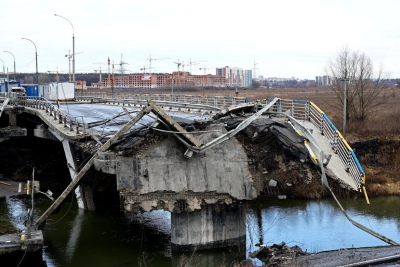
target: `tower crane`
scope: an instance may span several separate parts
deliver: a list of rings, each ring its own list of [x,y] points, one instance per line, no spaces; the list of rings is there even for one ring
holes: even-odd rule
[[[188,66],[188,64],[186,64],[185,65],[184,60],[181,65],[182,69],[182,71],[185,71],[185,66]]]
[[[102,75],[101,66],[99,69],[99,82],[101,85],[102,81]],[[96,74],[98,70],[94,70],[94,71]]]
[[[188,64],[190,69],[190,74],[192,71],[192,65],[197,65],[201,63],[199,62],[207,62],[205,61],[199,61],[193,62],[191,59],[191,57]]]
[[[55,71],[50,70],[46,71],[50,74],[51,73],[56,73],[56,82],[59,82],[59,72],[58,67]]]
[[[72,59],[74,55],[72,54],[70,54],[70,50],[67,52],[69,53],[64,56],[68,58],[69,68],[69,80],[71,83],[71,59]],[[83,53],[84,52],[77,52],[79,53],[75,53],[75,55]]]
[[[209,69],[213,69],[215,68],[205,67],[201,67],[203,68],[199,68],[199,70],[204,70],[204,75],[206,75],[206,71]]]
[[[141,72],[142,70],[144,74],[146,74],[146,70],[151,69],[149,67],[143,66],[144,67],[140,68]]]
[[[174,62],[172,63],[177,64],[178,74],[178,84],[180,84],[180,66],[183,64],[179,62],[179,58],[177,61],[178,62]]]
[[[158,60],[171,59],[169,58],[152,58],[150,54],[148,61],[149,59],[149,65],[148,69],[151,71],[152,68],[152,61],[154,60]],[[150,71],[150,75],[151,73]]]
[[[97,63],[92,63],[95,64],[108,65],[108,74],[107,87],[110,87],[110,59],[108,56],[107,64],[96,62]]]
[[[199,70],[204,70],[204,78],[205,82],[204,80],[204,85],[208,83],[207,82],[206,72],[208,69],[212,69],[214,68],[206,67],[201,67],[203,68],[199,68]]]

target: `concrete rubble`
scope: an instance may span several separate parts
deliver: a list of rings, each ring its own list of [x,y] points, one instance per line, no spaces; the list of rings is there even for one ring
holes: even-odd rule
[[[305,255],[308,253],[303,252],[300,247],[296,246],[290,247],[288,246],[283,242],[279,244],[274,244],[271,246],[261,245],[257,251],[250,253],[250,257],[259,259],[264,264],[268,266],[294,266],[293,263],[298,255]]]

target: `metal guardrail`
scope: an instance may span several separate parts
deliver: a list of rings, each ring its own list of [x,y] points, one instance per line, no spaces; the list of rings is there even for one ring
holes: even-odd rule
[[[180,111],[184,109],[189,111],[194,110],[200,111],[205,110],[212,112],[218,112],[222,109],[220,107],[235,105],[248,102],[247,98],[231,97],[227,96],[223,97],[217,96],[209,96],[205,97],[192,95],[143,94],[130,95],[126,94],[119,94],[117,98],[102,98],[106,94],[93,93],[89,93],[88,96],[77,96],[75,100],[91,103],[101,103],[114,105],[131,106],[144,106],[151,100],[158,105],[162,107],[172,107]],[[10,104],[28,107],[36,109],[46,110],[46,112],[61,124],[62,122],[65,128],[69,128],[71,132],[75,131],[77,135],[88,133],[88,129],[92,126],[90,123],[85,123],[84,118],[72,116],[62,111],[58,105],[51,102],[44,98],[40,97],[13,96],[10,100]]]
[[[68,128],[71,132],[75,131],[77,135],[82,134],[86,134],[88,129],[88,124],[84,122],[83,117],[79,117],[71,116],[60,109],[59,106],[52,103],[46,99],[41,97],[31,97],[19,96],[10,99],[10,105],[21,106],[36,109],[43,110],[56,121],[60,124],[64,124],[64,128]]]
[[[326,114],[320,109],[313,102],[305,100],[294,100],[282,99],[276,102],[274,106],[270,110],[274,112],[282,112],[293,117],[298,120],[310,121],[320,132],[323,135],[328,139],[333,150],[340,158],[346,170],[359,188],[359,191],[364,190],[365,180],[365,172],[353,150]],[[273,100],[270,98],[265,100],[268,103]]]
[[[119,100],[129,101],[136,100],[141,100],[145,101],[150,100],[156,103],[159,101],[173,102],[189,104],[194,104],[211,106],[219,108],[223,108],[227,107],[241,104],[250,102],[246,97],[220,96],[205,96],[195,95],[173,94],[132,94],[120,93],[114,94],[112,98],[107,98],[105,93],[84,92],[83,94],[79,93],[76,97],[77,101],[78,100],[84,101],[88,99],[113,99],[116,103]]]

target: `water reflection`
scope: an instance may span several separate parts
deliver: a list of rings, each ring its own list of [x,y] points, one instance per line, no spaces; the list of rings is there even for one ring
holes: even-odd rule
[[[351,224],[332,200],[308,201],[292,201],[288,200],[284,201],[270,200],[271,201],[256,204],[255,208],[248,213],[248,250],[254,249],[254,241],[251,237],[261,232],[261,237],[266,244],[279,243],[283,241],[290,245],[297,245],[309,252],[315,252],[350,247],[357,247],[386,245],[388,244],[368,234]],[[354,220],[377,232],[394,240],[400,242],[399,224],[400,220],[397,208],[400,202],[398,197],[391,197],[384,199],[380,198],[372,201],[370,206],[364,204],[363,200],[350,200],[342,201],[350,217]],[[261,218],[256,218],[256,210],[261,210]],[[259,223],[254,223],[261,219],[262,223],[262,232],[259,228]]]
[[[284,242],[289,245],[297,245],[309,252],[314,252],[352,247],[378,246],[387,244],[355,227],[346,218],[333,200],[306,201],[299,200],[281,200],[267,199],[253,202],[246,213],[247,230],[246,243],[246,255],[230,250],[215,250],[196,253],[191,258],[180,253],[172,252],[170,244],[171,225],[169,212],[159,211],[138,214],[121,212],[117,210],[84,211],[77,209],[76,203],[66,202],[57,215],[51,215],[44,230],[45,246],[43,255],[48,267],[71,266],[138,266],[142,263],[153,266],[176,266],[180,263],[190,260],[200,266],[211,266],[230,265],[233,261],[242,260],[259,247],[255,244],[263,243],[268,245]],[[400,197],[371,198],[371,205],[367,205],[363,199],[341,200],[343,206],[354,220],[400,243],[400,214],[398,210],[400,203]],[[7,206],[9,220],[16,229],[23,229],[23,221],[29,201],[23,198],[8,198],[1,202],[0,211],[5,211]],[[47,198],[37,197],[35,215],[39,216],[51,203]],[[237,257],[242,254],[243,258]]]

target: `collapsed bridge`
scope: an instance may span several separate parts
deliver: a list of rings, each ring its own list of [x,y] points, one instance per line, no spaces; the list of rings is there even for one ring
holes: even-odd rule
[[[94,165],[95,170],[114,175],[123,206],[126,211],[162,209],[171,211],[172,228],[171,241],[175,249],[185,249],[227,246],[243,239],[245,235],[245,222],[241,202],[256,199],[260,193],[257,183],[266,176],[263,169],[255,171],[251,167],[246,148],[235,138],[244,131],[248,137],[255,139],[261,136],[274,136],[288,152],[306,164],[313,164],[324,169],[329,177],[336,180],[346,189],[357,192],[364,191],[365,174],[353,151],[326,115],[312,102],[300,100],[266,99],[264,103],[230,103],[225,99],[218,99],[205,103],[200,98],[184,97],[182,102],[154,99],[154,95],[142,99],[126,98],[122,99],[78,98],[76,102],[53,103],[41,98],[20,97],[13,99],[4,98],[1,111],[8,116],[10,126],[18,126],[18,117],[27,114],[36,117],[38,122],[34,132],[37,137],[58,139],[62,143],[70,171],[72,181],[62,194],[36,222],[38,228],[71,191],[75,190],[81,208],[93,208],[84,196],[90,194],[90,189],[81,188],[79,184],[84,175]],[[91,156],[83,167],[78,165],[73,147],[78,147]],[[25,133],[18,128],[3,129],[3,134]]]

